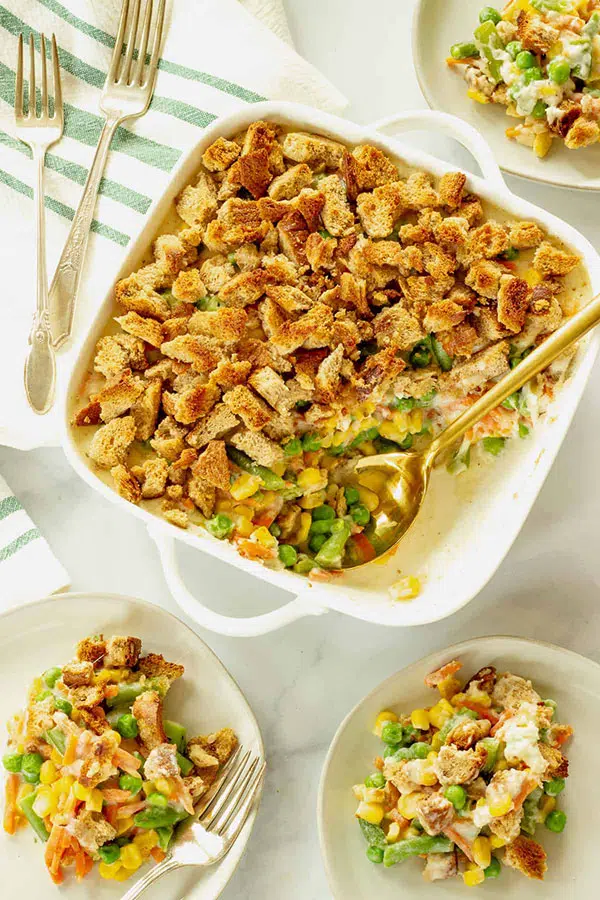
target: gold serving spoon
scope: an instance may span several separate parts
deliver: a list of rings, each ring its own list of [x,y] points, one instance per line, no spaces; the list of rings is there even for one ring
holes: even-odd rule
[[[374,513],[375,526],[387,545],[383,555],[391,554],[417,517],[424,500],[434,463],[439,454],[448,449],[469,429],[544,369],[600,322],[600,294],[582,310],[573,316],[457,418],[423,450],[412,452],[396,452],[364,457],[356,465],[356,470],[376,469],[386,476],[385,490],[387,495],[382,505],[384,511]],[[343,568],[357,568],[370,563],[348,563]]]

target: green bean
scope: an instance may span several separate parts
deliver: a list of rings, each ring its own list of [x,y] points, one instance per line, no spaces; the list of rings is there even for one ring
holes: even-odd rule
[[[501,75],[501,62],[494,55],[494,51],[503,49],[503,44],[498,33],[495,25],[492,21],[488,20],[477,27],[474,33],[475,39],[481,46],[484,55],[487,61],[490,75],[493,80],[498,83],[502,80]]]
[[[429,743],[423,742],[417,742],[407,747],[400,747],[392,755],[394,761],[421,759],[426,759],[428,755],[432,750],[432,747]]]
[[[380,847],[374,846],[368,846],[366,853],[367,857],[372,863],[379,864],[383,863],[384,855],[384,849]]]
[[[457,713],[448,720],[442,727],[439,732],[439,741],[443,744],[454,727],[466,718],[470,718],[476,720],[478,717],[477,713],[471,710],[461,708]]]
[[[118,685],[118,693],[113,697],[107,698],[106,703],[107,707],[111,708],[119,706],[130,707],[137,698],[145,691],[151,689],[146,685],[142,686],[139,682],[134,683],[122,683]]]
[[[307,574],[312,571],[315,566],[315,560],[312,559],[304,554],[299,554],[297,560],[293,565],[293,569],[295,573],[302,574]]]
[[[413,856],[432,853],[444,853],[451,852],[453,845],[451,841],[445,837],[439,836],[432,837],[428,836],[408,838],[387,846],[384,851],[384,866],[389,867]]]
[[[492,771],[497,760],[500,746],[500,742],[493,738],[488,737],[479,741],[479,745],[484,747],[487,752],[487,759],[482,770],[484,772],[490,772]]]
[[[70,717],[73,709],[72,703],[64,698],[60,697],[54,697],[54,704],[56,709],[62,712],[66,715]]]
[[[278,554],[279,558],[285,567],[291,567],[297,562],[298,556],[296,549],[292,545],[286,544],[280,544],[278,548]]]
[[[165,852],[167,851],[169,844],[173,836],[174,830],[172,825],[167,826],[157,826],[156,831],[158,836],[160,848]]]
[[[319,450],[321,446],[322,440],[318,434],[310,433],[306,433],[302,439],[302,449],[309,452]]]
[[[27,783],[34,784],[39,782],[41,767],[44,761],[43,757],[38,753],[28,753],[23,755],[20,772]]]
[[[136,826],[145,829],[154,829],[171,826],[181,819],[180,813],[172,807],[168,807],[165,809],[151,806],[134,815],[134,822]]]
[[[384,831],[379,826],[369,823],[364,820],[359,818],[359,825],[364,836],[370,846],[385,848],[388,845]]]
[[[283,450],[286,457],[291,457],[299,455],[303,452],[302,444],[299,438],[295,437],[283,444]]]
[[[363,443],[367,441],[371,441],[378,437],[379,433],[379,429],[377,427],[373,427],[362,431],[354,438],[350,444],[350,448],[354,449],[358,447]]]
[[[30,824],[38,837],[44,842],[48,841],[50,835],[42,819],[34,812],[33,807],[36,797],[35,792],[24,797],[18,801],[18,807]]]
[[[450,51],[451,57],[454,59],[466,59],[479,57],[479,51],[474,43],[470,42],[461,43],[459,42],[451,46]]]
[[[600,12],[594,11],[586,24],[582,29],[582,33],[591,39],[598,35],[600,31]]]
[[[184,752],[186,748],[187,736],[187,732],[184,726],[177,722],[169,720],[164,720],[163,725],[164,731],[167,737],[170,742],[176,744],[177,748],[180,753]]]
[[[137,794],[141,790],[143,782],[141,778],[127,774],[122,774],[119,779],[119,786],[121,790],[129,791],[133,795]]]
[[[350,526],[343,520],[336,520],[343,522],[343,527],[338,528],[338,530],[333,532],[320,549],[315,559],[318,565],[324,568],[337,568],[341,567],[343,553],[347,542],[351,534]]]
[[[523,817],[521,821],[521,830],[532,837],[535,833],[538,822],[538,804],[543,792],[541,788],[536,788],[525,800],[523,804]]]
[[[184,777],[190,774],[194,767],[194,763],[180,752],[177,751],[176,757],[181,773]]]
[[[433,334],[429,336],[434,356],[439,366],[443,372],[447,372],[451,370],[453,365],[453,360],[444,349],[441,343],[437,340]]]
[[[227,448],[227,453],[230,460],[241,469],[260,478],[264,486],[268,490],[278,491],[286,488],[286,483],[281,477],[277,475],[270,469],[254,462],[251,458],[241,451],[228,445]]]
[[[66,747],[66,738],[63,732],[57,727],[55,727],[44,733],[44,739],[62,755],[64,755]]]
[[[409,361],[413,368],[424,368],[430,364],[432,355],[428,341],[423,340],[415,344],[409,356]]]

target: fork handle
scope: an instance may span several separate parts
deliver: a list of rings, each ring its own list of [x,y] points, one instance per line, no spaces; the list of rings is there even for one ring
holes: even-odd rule
[[[168,857],[162,862],[154,866],[137,882],[127,892],[120,900],[134,900],[140,896],[147,888],[159,878],[166,873],[182,867],[182,863],[176,862],[172,857]]]
[[[68,339],[71,333],[75,306],[81,278],[100,182],[103,175],[112,138],[121,120],[117,118],[106,118],[84,188],[82,197],[76,213],[50,288],[49,299],[50,324],[53,346],[57,349]]]
[[[34,158],[36,169],[35,204],[37,279],[37,290],[36,309],[29,339],[29,349],[25,363],[24,380],[27,399],[34,412],[42,415],[48,412],[53,403],[55,391],[56,373],[55,359],[50,328],[48,306],[48,290],[46,260],[44,191],[43,184],[45,148],[34,148]]]

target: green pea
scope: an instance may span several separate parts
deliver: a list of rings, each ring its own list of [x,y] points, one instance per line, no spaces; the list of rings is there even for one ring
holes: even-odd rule
[[[364,783],[366,787],[370,788],[383,789],[386,783],[386,779],[384,775],[380,772],[376,772],[371,775],[367,776]]]
[[[204,525],[207,531],[216,538],[220,540],[227,538],[233,530],[234,524],[231,518],[224,514],[218,514],[212,518],[205,521]]]
[[[316,520],[318,521],[313,521],[310,530],[310,535],[326,535],[331,533],[332,521],[330,520]]]
[[[67,716],[71,716],[73,708],[71,702],[61,697],[55,697],[54,702],[56,709],[62,712]]]
[[[281,535],[281,527],[276,523],[278,522],[273,522],[269,527],[269,531],[274,537],[279,538]]]
[[[362,504],[355,504],[350,511],[350,515],[357,524],[363,526],[367,525],[371,517],[369,510]]]
[[[508,261],[512,261],[516,260],[519,256],[519,250],[513,247],[511,247],[502,254],[502,258]]]
[[[11,773],[19,773],[21,770],[23,759],[23,754],[13,753],[3,755],[3,765],[6,770]]]
[[[379,864],[383,863],[384,855],[384,851],[382,848],[375,846],[369,846],[366,852],[367,857],[372,863]]]
[[[323,228],[324,229],[319,229],[319,235],[325,239],[327,239],[331,237],[330,233],[327,229]]]
[[[278,555],[281,562],[287,567],[291,567],[296,563],[298,556],[296,549],[292,545],[286,544],[280,544],[278,548]]]
[[[563,811],[554,809],[547,817],[545,821],[545,825],[547,829],[555,833],[562,833],[566,825],[567,817]]]
[[[48,689],[46,689],[38,694],[35,698],[35,702],[42,702],[48,698],[53,696],[52,691]]]
[[[355,487],[351,486],[346,486],[344,490],[344,495],[348,506],[352,506],[358,502],[360,498],[359,491]]]
[[[321,548],[325,543],[328,539],[326,534],[314,534],[309,541],[309,547],[314,553],[318,553]]]
[[[52,667],[45,671],[42,677],[44,681],[48,688],[54,688],[57,681],[61,678],[62,674],[62,669],[59,667]]]
[[[499,877],[501,870],[501,863],[496,857],[492,857],[490,864],[484,871],[485,879],[493,879]]]
[[[502,18],[500,12],[496,9],[490,6],[485,6],[487,7],[483,7],[479,14],[479,20],[482,24],[488,21],[492,21],[494,25],[498,25]]]
[[[115,727],[117,732],[124,738],[134,738],[138,736],[139,731],[136,719],[132,714],[127,713],[120,716],[117,721]]]
[[[121,790],[129,791],[132,795],[136,794],[141,790],[143,782],[141,778],[127,774],[122,774],[119,779],[119,786]]]
[[[290,457],[296,456],[302,453],[302,444],[299,438],[293,438],[287,442],[283,446],[285,456]]]
[[[312,511],[312,516],[313,522],[317,521],[321,521],[332,520],[336,518],[335,510],[331,506],[327,505],[323,505],[316,508]]]
[[[413,443],[413,435],[409,432],[402,441],[398,445],[401,450],[408,450],[412,447]]]
[[[506,46],[506,51],[514,61],[518,55],[523,49],[522,43],[519,41],[510,41]]]
[[[530,431],[528,427],[523,423],[519,422],[518,430],[520,439],[521,438],[525,438],[529,435]]]
[[[39,782],[39,779],[41,767],[44,761],[42,756],[37,753],[30,753],[23,756],[21,766],[21,772],[26,782],[33,784]]]
[[[167,809],[168,805],[169,805],[167,797],[161,793],[157,792],[151,792],[147,798],[147,802],[153,807],[160,809]]]
[[[302,441],[302,447],[304,451],[315,451],[320,449],[321,445],[321,439],[319,435],[312,433],[308,433],[303,436]]]
[[[536,65],[536,58],[530,51],[524,50],[517,54],[515,61],[518,67],[522,70],[526,70],[531,68]]]
[[[571,71],[570,65],[566,60],[559,58],[554,58],[548,66],[548,74],[550,79],[557,85],[562,85],[566,83],[570,77]]]
[[[544,119],[546,116],[547,105],[543,100],[538,100],[535,105],[531,113],[531,116],[537,119]]]
[[[460,785],[449,785],[444,792],[445,798],[450,801],[457,811],[463,809],[467,801],[467,793],[464,787]]]
[[[409,411],[416,407],[416,402],[415,398],[409,397],[395,397],[390,404],[390,408],[401,411]]]
[[[115,863],[120,857],[120,847],[115,841],[110,843],[107,843],[98,848],[97,852],[103,862],[108,865]]]
[[[533,66],[532,68],[526,69],[523,76],[525,84],[529,84],[535,81],[543,80],[543,74],[541,69],[537,66]]]
[[[384,742],[391,745],[400,744],[403,738],[404,732],[403,726],[397,722],[387,722],[382,729],[381,737]]]
[[[298,400],[295,404],[295,408],[300,412],[306,411],[311,405],[311,401],[303,400]]]
[[[409,356],[409,363],[415,368],[424,368],[430,364],[432,356],[432,353],[428,342],[424,341],[419,341],[413,348]]]
[[[549,781],[544,784],[544,790],[546,794],[552,797],[556,797],[564,790],[566,782],[564,778],[557,777]]]
[[[450,47],[450,53],[453,59],[466,59],[480,56],[479,51],[474,43],[470,43],[456,43]]]

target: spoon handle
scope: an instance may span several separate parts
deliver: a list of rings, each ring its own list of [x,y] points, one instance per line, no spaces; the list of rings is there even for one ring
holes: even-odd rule
[[[600,295],[598,295],[582,310],[570,318],[538,347],[449,425],[431,444],[427,453],[428,460],[431,464],[438,454],[449,447],[469,429],[540,372],[600,322]]]

